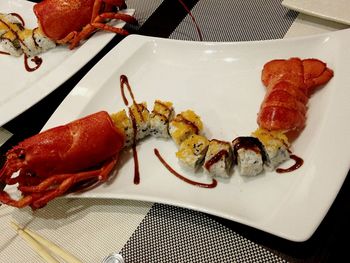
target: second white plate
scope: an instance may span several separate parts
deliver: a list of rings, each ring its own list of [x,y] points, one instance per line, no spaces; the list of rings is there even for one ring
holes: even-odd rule
[[[348,0],[306,0],[308,1],[302,0],[283,0],[282,5],[293,10],[313,16],[319,17],[328,20],[350,25],[350,4]]]
[[[44,60],[39,69],[33,72],[27,72],[24,66],[24,57],[14,57],[1,55],[0,64],[1,71],[0,86],[0,126],[9,121],[39,101],[54,90],[75,73],[99,52],[116,34],[100,31],[95,34],[87,41],[84,44],[73,50],[69,50],[68,46],[59,46],[39,55]],[[33,9],[34,2],[22,0],[2,0],[0,3],[0,13],[18,13],[25,21],[26,27],[31,28],[37,27],[37,19],[34,14]],[[118,22],[113,25],[119,27],[124,26],[125,22]],[[133,14],[135,10],[129,9],[127,14]]]

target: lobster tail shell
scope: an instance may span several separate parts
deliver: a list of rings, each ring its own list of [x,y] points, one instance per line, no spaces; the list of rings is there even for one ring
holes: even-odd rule
[[[261,78],[264,85],[269,88],[273,87],[275,83],[282,81],[292,83],[296,87],[302,87],[304,84],[304,79],[303,66],[299,58],[291,58],[287,60],[282,59],[269,61],[264,65]]]
[[[267,92],[260,108],[257,121],[261,128],[269,130],[280,130],[286,132],[294,130],[301,130],[305,125],[306,120],[307,104],[309,96],[320,86],[328,82],[333,76],[333,71],[327,67],[325,63],[316,59],[306,59],[302,60],[298,58],[291,58],[287,60],[272,60],[264,65],[261,78],[263,83],[267,87]]]
[[[333,70],[329,69],[325,63],[319,60],[315,59],[304,59],[302,62],[303,67],[304,71],[304,81],[306,88],[306,92],[309,97],[312,93],[320,86],[325,84],[332,78],[334,74]]]

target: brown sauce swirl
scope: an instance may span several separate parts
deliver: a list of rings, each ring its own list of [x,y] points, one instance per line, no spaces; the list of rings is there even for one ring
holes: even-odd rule
[[[12,15],[16,17],[21,21],[22,27],[25,27],[25,23],[23,18],[22,17],[22,16],[17,13],[10,13],[10,15]]]
[[[10,53],[4,51],[0,51],[0,54],[3,55],[10,55]]]
[[[284,173],[291,172],[296,170],[302,166],[304,161],[303,160],[303,159],[295,155],[291,155],[290,158],[294,160],[295,162],[291,167],[287,168],[283,169],[285,168],[277,168],[276,171],[278,173]]]
[[[28,62],[28,58],[29,59],[27,55],[25,53],[24,58],[25,69],[29,72],[32,72],[36,70],[41,66],[42,62],[42,58],[38,57],[39,56],[34,56],[34,57],[30,59],[34,64],[35,62],[35,66],[34,67],[30,67]]]
[[[170,172],[177,177],[182,180],[189,184],[204,188],[215,188],[217,185],[217,181],[214,179],[212,179],[212,183],[210,184],[203,183],[194,181],[187,178],[177,172],[163,159],[158,150],[159,149],[154,149],[154,152],[160,161],[168,170]]]
[[[132,148],[133,152],[134,168],[134,177],[133,181],[135,185],[140,183],[140,175],[138,157],[136,145],[136,141],[137,129],[135,117],[133,113],[129,107],[129,114],[132,122],[133,130],[133,141]],[[128,101],[125,95],[124,86],[126,86],[131,97],[139,113],[142,115],[139,111],[140,110],[137,103],[136,102],[130,85],[127,76],[121,74],[120,79],[120,87],[122,95],[122,96],[125,106],[128,106]]]
[[[199,36],[200,41],[203,41],[203,38],[202,33],[196,21],[194,16],[192,14],[190,10],[182,0],[179,0],[179,2],[183,7],[190,17],[194,24],[197,32]]]
[[[132,121],[133,131],[134,136],[133,137],[133,141],[132,148],[133,152],[134,168],[134,181],[133,179],[134,184],[139,184],[140,182],[140,176],[139,167],[138,156],[136,146],[136,135],[137,131],[136,122],[135,118],[131,110],[129,110],[129,114]]]
[[[131,97],[134,103],[136,104],[135,98],[130,85],[128,79],[126,75],[121,75],[120,78],[120,85],[122,96],[125,106],[128,106],[128,101],[125,94],[124,87],[125,86],[126,86]]]

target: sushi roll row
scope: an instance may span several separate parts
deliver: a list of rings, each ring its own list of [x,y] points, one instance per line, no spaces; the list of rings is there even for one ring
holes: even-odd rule
[[[203,129],[203,125],[199,116],[191,110],[187,110],[177,115],[169,124],[169,132],[170,136],[179,147],[179,149],[176,155],[181,164],[195,171],[202,167],[207,173],[213,177],[221,177],[226,178],[230,177],[231,168],[236,164],[241,175],[246,176],[255,176],[261,173],[265,170],[272,171],[280,164],[290,158],[288,150],[289,147],[287,137],[276,133],[272,135],[270,132],[261,130],[256,131],[253,136],[239,137],[230,142],[214,139],[208,140],[202,133]]]
[[[46,51],[56,46],[55,42],[46,37],[43,33],[39,28],[32,29],[28,29],[23,26],[21,21],[16,15],[12,14],[6,14],[0,13],[0,44],[3,50],[13,56],[19,56],[23,54],[23,53],[30,57],[37,55]]]
[[[174,142],[178,145],[179,149],[176,155],[182,165],[195,171],[201,168],[211,176],[226,178],[230,177],[232,168],[235,164],[242,176],[255,176],[261,173],[265,170],[272,171],[279,165],[290,158],[289,153],[289,144],[286,136],[282,134],[272,133],[262,130],[258,130],[251,136],[239,137],[230,142],[214,139],[209,140],[202,134],[203,126],[199,116],[192,111],[188,110],[177,115],[169,124],[169,133]]]
[[[271,132],[265,130],[259,129],[252,134],[252,136],[239,137],[230,142],[214,139],[209,140],[203,133],[203,124],[201,118],[192,110],[185,110],[175,115],[173,104],[167,101],[155,100],[153,110],[149,111],[145,102],[139,103],[134,102],[127,110],[123,110],[111,115],[116,127],[124,131],[126,139],[125,147],[130,147],[138,141],[150,135],[160,138],[171,138],[177,146],[178,150],[176,156],[181,164],[192,171],[196,171],[201,168],[213,177],[219,177],[228,178],[231,174],[232,167],[236,165],[241,175],[246,176],[255,176],[261,173],[265,170],[270,171],[274,170],[279,164],[289,159],[289,146],[287,137],[281,133]]]
[[[241,175],[250,177],[258,175],[264,171],[272,171],[283,162],[290,158],[288,148],[288,146],[278,139],[274,139],[265,145],[257,137],[249,136],[244,136],[235,138],[232,143],[215,139],[207,140],[204,136],[198,135],[191,135],[180,145],[179,150],[176,154],[181,163],[195,170],[201,167],[212,177],[221,177],[226,178],[230,177],[230,171],[233,166],[236,165]]]

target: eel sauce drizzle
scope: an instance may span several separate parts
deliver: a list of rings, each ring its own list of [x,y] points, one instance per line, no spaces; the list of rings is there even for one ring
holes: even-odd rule
[[[136,146],[136,141],[137,129],[135,117],[130,109],[129,110],[129,114],[132,121],[133,131],[133,141],[132,148],[133,152],[134,168],[134,181],[133,179],[134,184],[139,184],[140,182],[140,176],[139,167],[138,156]],[[130,85],[128,79],[126,75],[121,75],[120,78],[120,87],[122,96],[125,106],[128,106],[128,101],[125,95],[124,87],[126,86],[128,90],[134,104],[137,105]],[[136,107],[139,112],[139,109],[136,105]]]
[[[24,58],[24,62],[25,68],[28,72],[32,72],[36,70],[41,66],[42,62],[42,58],[38,57],[39,56],[34,56],[34,57],[30,59],[34,64],[35,62],[35,66],[34,67],[30,67],[28,62],[28,58],[29,59],[27,55],[25,53]]]
[[[284,173],[291,172],[296,170],[302,166],[304,161],[303,160],[303,159],[293,154],[294,155],[290,155],[290,158],[294,160],[295,162],[291,167],[287,168],[283,169],[285,168],[277,168],[276,171],[278,173]]]
[[[213,188],[217,186],[217,182],[214,178],[211,184],[209,184],[193,181],[181,175],[174,170],[161,156],[158,150],[154,149],[155,154],[163,165],[174,175],[184,181],[192,185],[193,185],[205,188]],[[134,133],[132,146],[134,163],[134,181],[133,179],[134,184],[140,184],[140,175],[138,157],[136,146],[136,140],[137,130],[135,117],[129,108],[129,114],[132,121],[133,129]],[[129,103],[126,97],[124,87],[126,86],[132,100],[141,116],[142,118],[141,109],[137,105],[133,92],[126,75],[120,75],[120,85],[121,93],[125,106],[128,106]]]
[[[217,185],[217,181],[214,179],[212,179],[212,183],[210,184],[203,183],[199,182],[193,181],[185,177],[177,172],[163,159],[158,150],[159,149],[154,149],[154,152],[160,161],[168,170],[170,172],[177,177],[182,180],[189,184],[204,188],[215,188]]]

